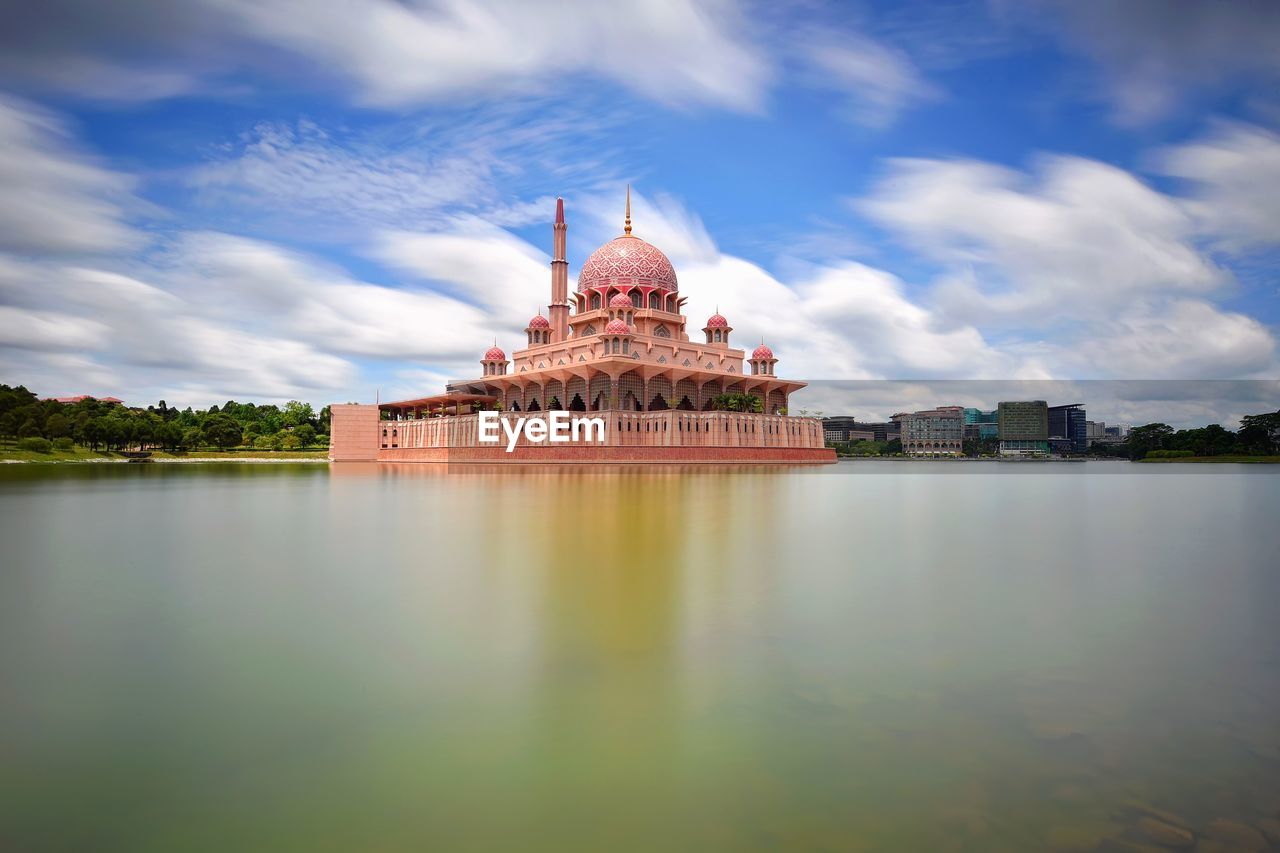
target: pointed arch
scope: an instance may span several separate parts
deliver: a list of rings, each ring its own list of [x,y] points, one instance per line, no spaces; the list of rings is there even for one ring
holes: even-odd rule
[[[686,378],[678,381],[674,388],[672,397],[677,401],[676,408],[687,410],[697,409],[698,395],[698,385],[692,378]],[[686,400],[688,405],[683,404]]]
[[[624,410],[631,411],[643,411],[644,385],[642,376],[636,370],[630,370],[619,377],[618,384],[619,407]]]
[[[565,397],[564,383],[557,379],[552,379],[547,382],[544,388],[543,398],[545,407],[549,411],[562,410],[564,407],[561,402]]]
[[[589,396],[591,403],[591,410],[596,411],[611,408],[610,393],[610,380],[606,374],[595,374],[591,379],[589,386]]]
[[[578,376],[572,376],[565,384],[565,398],[569,403],[570,410],[581,411],[585,411],[586,407],[585,402],[588,397],[588,387],[585,379]],[[578,397],[581,408],[573,409],[573,398]]]

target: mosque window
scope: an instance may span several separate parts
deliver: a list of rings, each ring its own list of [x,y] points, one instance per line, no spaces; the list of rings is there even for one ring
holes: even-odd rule
[[[637,308],[643,307],[642,302],[642,294],[638,291],[634,290],[629,294],[633,306]]]
[[[596,330],[593,324],[587,324],[583,330],[583,335],[592,335],[596,334]]]
[[[683,361],[682,366],[686,367],[690,367],[690,362],[687,358]]]
[[[649,305],[650,309],[661,310],[662,304],[662,300],[660,294],[656,291],[652,291],[649,296]]]
[[[599,293],[593,293],[590,298],[590,310],[597,310],[601,308],[601,298]]]
[[[658,325],[654,331],[654,336],[662,338],[670,338],[671,334],[665,325]]]
[[[722,342],[722,333],[719,329],[714,332],[714,342]]]
[[[662,364],[666,364],[667,360],[665,356],[660,356],[658,359],[658,363]]]

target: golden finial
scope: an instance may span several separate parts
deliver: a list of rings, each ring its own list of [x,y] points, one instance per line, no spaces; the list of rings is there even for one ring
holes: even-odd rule
[[[630,190],[629,183],[626,189],[626,208],[624,228],[624,234],[628,236],[631,235],[632,228],[631,221]]]

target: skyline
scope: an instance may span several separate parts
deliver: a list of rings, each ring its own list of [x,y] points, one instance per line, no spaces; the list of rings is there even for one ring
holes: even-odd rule
[[[305,9],[300,4],[138,0],[99,20],[92,5],[73,2],[19,14],[0,42],[0,191],[0,361],[5,378],[51,396],[85,393],[204,406],[235,400],[327,402],[405,397],[478,372],[477,340],[513,349],[530,314],[544,307],[555,197],[566,198],[571,278],[590,249],[621,232],[622,186],[632,181],[635,232],[671,256],[693,323],[720,309],[747,342],[764,335],[791,374],[815,381],[884,379],[1272,379],[1279,376],[1275,263],[1280,235],[1280,101],[1275,97],[1280,11],[1263,4],[986,4],[745,7],[730,3],[633,3],[626,17],[572,5],[446,3],[431,10],[387,2]],[[1214,411],[1222,420],[1254,410],[1225,400]]]

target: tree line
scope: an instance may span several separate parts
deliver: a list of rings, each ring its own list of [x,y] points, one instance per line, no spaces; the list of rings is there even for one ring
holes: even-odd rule
[[[96,451],[163,450],[174,452],[214,448],[225,450],[245,446],[260,450],[303,449],[328,445],[329,409],[326,405],[318,414],[309,403],[290,401],[284,405],[241,403],[232,400],[203,410],[170,408],[164,400],[142,409],[88,398],[71,404],[42,399],[21,384],[15,387],[0,384],[0,438],[32,449],[71,448],[76,444]]]
[[[1228,455],[1244,455],[1259,456],[1280,454],[1280,411],[1272,413],[1248,415],[1241,418],[1240,430],[1233,432],[1216,423],[1199,428],[1176,430],[1164,423],[1151,423],[1131,429],[1124,443],[1115,447],[1113,455],[1124,455],[1131,459],[1156,458],[1200,457]]]

